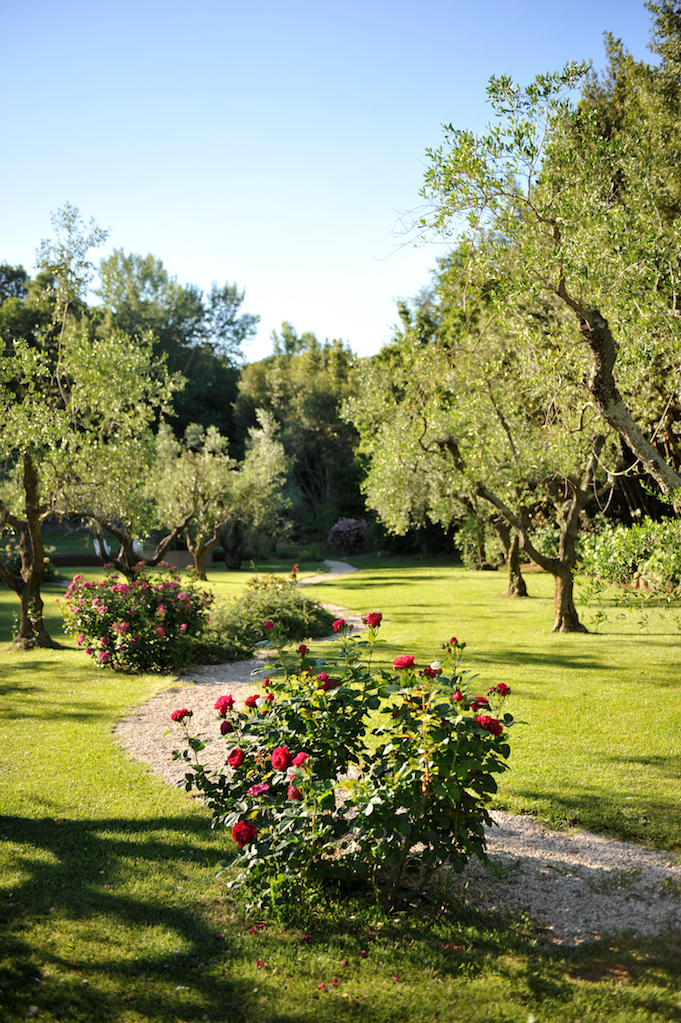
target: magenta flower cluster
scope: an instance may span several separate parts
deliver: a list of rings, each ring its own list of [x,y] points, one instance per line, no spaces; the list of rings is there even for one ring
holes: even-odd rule
[[[162,571],[121,582],[116,574],[104,580],[88,581],[80,574],[76,575],[67,589],[63,609],[65,631],[76,636],[77,644],[101,667],[109,666],[119,670],[136,671],[164,671],[182,667],[187,661],[192,640],[201,634],[208,621],[208,611],[213,599],[212,595],[190,585],[181,585],[179,574],[173,571]]]

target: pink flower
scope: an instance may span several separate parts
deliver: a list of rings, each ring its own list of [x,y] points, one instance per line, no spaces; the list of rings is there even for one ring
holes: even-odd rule
[[[456,690],[452,695],[451,699],[455,702],[462,702],[463,700],[463,694],[458,690]]]
[[[263,625],[263,629],[267,632],[271,631],[274,627],[274,622],[270,620],[266,620]]]
[[[86,652],[87,655],[92,655],[93,651],[94,650],[90,647],[87,647],[85,652]]]
[[[374,629],[379,627],[381,623],[382,619],[382,613],[374,612],[362,617],[362,621],[370,628]]]
[[[265,963],[263,959],[259,958],[256,963],[256,968],[261,969],[265,968]]]
[[[186,631],[187,627],[187,625],[186,623],[182,623],[180,626],[180,630],[182,631]]]
[[[165,630],[163,626],[157,626],[155,631],[162,637],[166,637],[166,633]]]
[[[413,669],[415,659],[413,655],[403,655],[394,659],[393,666],[395,670],[402,670]]]
[[[176,710],[171,713],[171,720],[177,722],[182,722],[185,718],[193,716],[193,711],[186,708]]]
[[[253,694],[246,698],[245,702],[245,706],[251,709],[255,708],[257,704],[258,696],[257,694]]]
[[[269,790],[269,785],[265,783],[257,783],[249,788],[246,792],[247,795],[255,797],[259,796],[263,794]]]
[[[233,768],[237,768],[242,765],[245,759],[245,753],[238,747],[231,750],[227,758],[227,763]]]
[[[333,628],[334,632],[338,632],[346,628],[346,623],[344,619],[340,618],[333,622]]]
[[[223,736],[230,733],[234,731],[234,727],[231,721],[227,720],[222,720],[220,727],[220,732]]]
[[[320,672],[316,677],[316,681],[323,684],[323,683],[328,682],[330,678],[328,674],[324,672]]]
[[[103,650],[105,651],[100,651],[99,656],[99,660],[103,663],[107,663],[111,657],[111,653],[107,650]]]
[[[234,706],[234,697],[230,694],[219,697],[214,705],[214,709],[218,711],[221,717],[226,717],[227,712],[232,710]]]
[[[100,643],[102,647],[107,646],[109,645],[110,641],[109,637],[105,635],[101,637]]]
[[[182,592],[177,594],[178,599],[181,600],[189,600],[189,596],[186,592]]]
[[[307,653],[309,649],[306,645],[306,644],[303,643],[299,645],[298,649],[298,653],[299,653],[301,657],[304,657],[306,653]]]
[[[495,737],[499,737],[502,735],[504,727],[501,721],[487,714],[483,714],[475,717],[475,720],[480,727],[494,735]]]
[[[85,641],[85,637],[83,633],[82,633],[77,636],[77,647],[81,647]]]
[[[257,828],[253,822],[239,821],[233,827],[231,833],[233,839],[238,846],[242,848],[255,840],[257,833]]]
[[[285,746],[282,746],[275,748],[271,756],[271,762],[276,771],[284,771],[291,766],[293,759],[287,747]]]
[[[297,801],[302,800],[302,794],[300,790],[291,782],[288,787],[287,795],[287,799]]]

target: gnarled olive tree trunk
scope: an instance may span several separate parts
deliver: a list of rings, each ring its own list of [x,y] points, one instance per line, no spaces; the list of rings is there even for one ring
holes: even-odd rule
[[[41,532],[41,523],[48,511],[47,505],[41,505],[39,480],[31,452],[25,451],[23,457],[23,484],[25,500],[25,518],[21,519],[11,513],[0,503],[0,525],[8,524],[18,536],[21,565],[18,572],[0,564],[0,579],[18,595],[20,602],[20,615],[18,632],[13,642],[18,648],[29,649],[35,646],[50,648],[57,646],[49,634],[44,622],[44,606],[41,594],[41,585],[46,569],[45,555]]]

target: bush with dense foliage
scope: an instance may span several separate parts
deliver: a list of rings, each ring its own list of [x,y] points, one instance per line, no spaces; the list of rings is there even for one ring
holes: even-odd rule
[[[583,537],[580,551],[581,571],[597,580],[629,586],[633,583],[651,593],[664,596],[677,595],[681,592],[681,519],[665,519],[657,522],[649,520],[630,527],[606,524],[598,532]]]
[[[211,622],[197,650],[197,658],[204,663],[217,663],[251,658],[258,643],[263,640],[263,622],[271,620],[277,623],[293,641],[300,642],[305,639],[317,639],[331,634],[334,617],[316,600],[298,590],[294,571],[288,579],[274,574],[250,577],[243,592],[230,606],[213,608]]]
[[[134,580],[120,581],[119,575],[109,575],[106,579],[89,582],[79,573],[74,577],[66,592],[63,614],[65,631],[77,636],[77,643],[99,666],[128,671],[167,671],[182,668],[192,659],[192,645],[208,624],[208,610],[213,600],[213,595],[195,587],[191,581],[182,580],[177,572],[163,563],[161,571],[150,573],[144,572]]]
[[[327,542],[331,547],[338,547],[346,553],[357,553],[364,549],[367,543],[368,527],[365,519],[347,518],[339,518],[328,533]]]
[[[297,649],[298,669],[287,671],[283,628],[267,621],[271,645],[279,648],[280,663],[264,668],[273,674],[239,711],[230,693],[215,702],[227,757],[224,772],[210,776],[200,764],[204,740],[189,733],[191,711],[184,707],[172,716],[185,730],[187,745],[181,754],[187,762],[186,789],[198,788],[212,809],[216,825],[227,827],[241,851],[242,868],[236,882],[246,884],[256,904],[274,908],[304,899],[326,887],[349,888],[370,884],[385,910],[400,903],[400,885],[408,869],[432,871],[443,864],[460,873],[471,855],[486,860],[484,825],[491,823],[487,806],[496,787],[495,775],[506,770],[510,750],[506,734],[514,719],[500,708],[511,690],[501,682],[485,695],[473,695],[459,660],[464,645],[453,638],[443,645],[445,658],[418,669],[411,654],[395,658],[392,671],[372,669],[372,657],[381,614],[366,615],[366,638],[356,641],[343,619],[333,624],[340,638],[338,654],[327,662],[310,660],[304,643]]]

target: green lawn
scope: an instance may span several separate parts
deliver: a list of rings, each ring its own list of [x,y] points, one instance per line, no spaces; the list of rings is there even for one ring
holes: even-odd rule
[[[385,920],[368,904],[353,902],[314,906],[289,925],[269,921],[261,930],[215,870],[231,844],[224,834],[211,831],[204,808],[130,761],[110,737],[114,722],[169,683],[168,676],[118,676],[95,668],[67,637],[58,651],[8,652],[15,595],[0,589],[0,885],[0,1020],[111,1021],[118,1023],[176,1023],[194,1020],[335,1023],[339,1020],[474,1023],[544,1023],[548,1021],[681,1021],[681,943],[677,934],[649,943],[625,938],[573,951],[549,947],[522,916],[508,922],[448,904],[425,914]],[[497,805],[536,814],[555,825],[572,822],[669,850],[681,848],[681,690],[678,625],[674,615],[650,617],[646,633],[639,633],[636,618],[613,618],[594,635],[551,636],[552,581],[542,574],[528,574],[530,600],[502,601],[503,577],[426,561],[356,558],[360,572],[325,583],[316,592],[328,601],[364,612],[383,611],[384,659],[412,652],[423,662],[436,656],[441,641],[455,634],[467,643],[466,664],[479,675],[480,692],[502,679],[514,689],[509,710],[528,723],[513,732],[512,771],[503,777]],[[209,579],[220,600],[239,591],[250,572],[229,573],[220,568]],[[54,600],[63,590],[54,585],[46,590],[49,628],[60,636]],[[286,575],[290,566],[277,563],[263,567]]]

